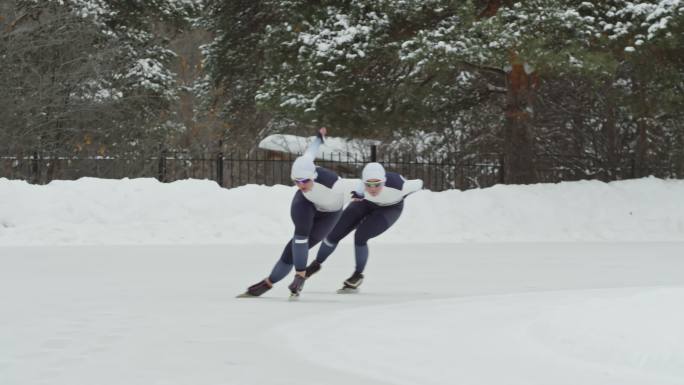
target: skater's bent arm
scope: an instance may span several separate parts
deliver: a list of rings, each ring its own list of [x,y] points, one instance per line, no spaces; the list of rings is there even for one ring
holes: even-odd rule
[[[354,188],[352,189],[351,194],[352,199],[359,200],[364,199],[365,186],[363,182],[361,180],[357,180],[357,181]]]
[[[358,187],[358,184],[360,184],[360,180],[356,179],[339,178],[335,184],[334,184],[332,189],[334,193],[343,195],[346,199],[350,196],[351,192],[356,191]]]

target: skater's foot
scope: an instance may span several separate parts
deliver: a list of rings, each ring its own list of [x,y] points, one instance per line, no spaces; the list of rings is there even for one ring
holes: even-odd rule
[[[315,260],[306,268],[305,273],[305,278],[309,278],[310,277],[321,269],[321,264],[316,260]]]
[[[364,274],[355,271],[353,275],[346,280],[344,282],[344,288],[356,289],[360,286],[363,281],[364,276],[362,275]]]
[[[298,296],[299,294],[303,288],[306,279],[303,274],[296,274],[293,281],[288,287],[291,292],[292,297],[293,296]]]
[[[246,292],[237,297],[256,297],[260,296],[272,288],[272,284],[267,280],[265,279],[249,287]]]

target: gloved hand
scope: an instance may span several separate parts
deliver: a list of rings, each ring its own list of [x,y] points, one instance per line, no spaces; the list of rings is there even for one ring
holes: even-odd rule
[[[326,127],[322,127],[318,130],[317,135],[317,137],[321,139],[322,143],[323,141],[324,143],[325,137],[327,134],[327,129]]]
[[[364,199],[364,195],[362,194],[357,193],[356,191],[352,191],[351,194],[351,199],[354,201],[360,201]]]

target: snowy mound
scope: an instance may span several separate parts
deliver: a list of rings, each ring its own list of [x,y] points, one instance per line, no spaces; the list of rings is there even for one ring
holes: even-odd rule
[[[293,231],[289,211],[294,187],[251,185],[223,190],[211,181],[189,180],[163,184],[153,179],[113,180],[86,178],[75,181],[55,181],[44,187],[2,178],[0,182],[0,245],[66,244],[196,244],[285,243]],[[402,216],[394,227],[373,242],[398,242],[419,243],[481,241],[487,242],[512,241],[684,241],[684,181],[648,178],[608,183],[589,181],[521,186],[498,186],[479,190],[434,192],[422,191],[408,197]]]

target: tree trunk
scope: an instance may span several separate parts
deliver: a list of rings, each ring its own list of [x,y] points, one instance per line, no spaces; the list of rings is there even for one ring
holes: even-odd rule
[[[633,177],[637,178],[646,176],[648,173],[647,154],[648,148],[648,129],[650,113],[650,101],[647,93],[645,89],[646,79],[641,79],[638,74],[638,79],[635,83],[637,90],[638,100],[641,102],[638,109],[639,113],[636,123],[637,129],[636,145],[634,157],[634,170]]]
[[[646,119],[640,117],[637,121],[637,138],[635,158],[635,173],[634,177],[643,177],[648,174],[647,159],[647,152],[648,144],[647,137],[648,129]]]
[[[606,169],[603,179],[604,181],[615,180],[619,178],[624,178],[623,172],[618,171],[619,162],[618,161],[618,138],[616,120],[616,108],[615,99],[609,91],[609,95],[607,99],[606,114],[606,119],[604,127],[603,126],[606,143],[606,158],[607,162]]]
[[[530,130],[530,123],[532,110],[532,103],[537,82],[530,68],[513,54],[511,58],[511,64],[506,70],[506,85],[507,91],[505,111],[504,134],[504,184],[527,184],[536,182],[533,164],[533,145]]]
[[[530,67],[517,57],[516,53],[512,52],[510,58],[510,64],[506,69],[506,97],[504,131],[503,162],[503,184],[529,184],[537,181],[533,165],[533,143],[530,132],[530,124],[533,102],[537,85],[537,79]],[[485,8],[477,15],[478,19],[493,17],[503,5],[510,6],[514,3],[510,0],[487,0]]]

